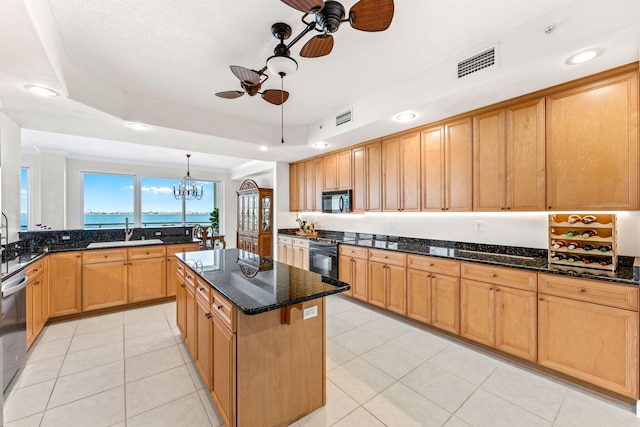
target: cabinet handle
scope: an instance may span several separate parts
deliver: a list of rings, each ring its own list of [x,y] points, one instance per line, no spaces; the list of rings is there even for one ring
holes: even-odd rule
[[[548,206],[548,209],[552,209],[552,206]]]
[[[490,286],[489,290],[492,291],[495,289],[491,287]]]
[[[183,283],[180,283],[180,286],[184,288],[187,286]]]
[[[544,301],[544,298],[540,297],[539,300],[540,301]]]
[[[510,210],[512,208],[509,206],[508,205],[507,210]]]
[[[200,286],[199,291],[204,292],[205,290],[202,286],[201,288]]]
[[[492,277],[496,278],[494,277],[497,277],[497,275],[498,274],[494,273],[493,272]]]
[[[41,282],[37,281],[33,284],[35,285],[39,285],[40,283]]]
[[[223,306],[224,305],[221,305],[217,306],[218,311],[219,310],[222,310]]]
[[[579,292],[582,293],[586,292],[586,289],[585,288],[581,288],[580,287]]]
[[[498,292],[501,290],[499,288],[495,288],[495,291]]]
[[[210,313],[206,313],[205,315],[207,319],[211,319],[211,317],[212,317]]]
[[[499,209],[504,210],[505,210],[505,207],[502,207]]]
[[[108,255],[104,255],[105,260],[107,257],[108,259]]]
[[[444,211],[445,210],[444,206],[442,209],[441,207],[441,211]]]

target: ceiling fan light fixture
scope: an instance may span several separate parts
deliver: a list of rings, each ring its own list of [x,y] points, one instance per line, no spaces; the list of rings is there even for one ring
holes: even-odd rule
[[[293,74],[298,69],[298,65],[296,61],[292,58],[288,56],[278,55],[274,55],[269,57],[266,62],[267,68],[274,76],[278,76],[283,77],[287,75]]]
[[[416,118],[418,116],[414,113],[410,112],[405,112],[398,114],[395,116],[395,120],[402,122],[407,122],[412,120]]]
[[[32,85],[25,85],[24,88],[30,92],[36,95],[44,97],[55,97],[59,96],[59,93],[51,89],[42,86]]]

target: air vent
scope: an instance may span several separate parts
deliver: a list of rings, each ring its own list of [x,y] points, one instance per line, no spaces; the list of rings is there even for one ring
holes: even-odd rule
[[[474,56],[464,60],[458,63],[458,79],[468,75],[476,72],[485,68],[492,66],[496,63],[495,46],[485,51]]]
[[[351,109],[337,115],[336,118],[336,126],[339,126],[348,123],[352,121],[352,111]]]

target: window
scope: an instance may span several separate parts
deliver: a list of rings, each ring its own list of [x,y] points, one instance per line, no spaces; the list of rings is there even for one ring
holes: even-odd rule
[[[84,229],[107,228],[124,228],[126,217],[132,227],[134,223],[134,176],[126,175],[84,173]]]
[[[174,226],[182,225],[182,201],[174,198],[173,191],[173,186],[176,182],[176,179],[156,178],[143,177],[141,180],[141,223],[142,227]]]
[[[20,214],[21,218],[20,231],[27,231],[30,221],[29,215],[30,211],[29,206],[29,192],[30,188],[29,181],[29,174],[30,170],[26,167],[22,167],[20,171]]]
[[[185,212],[186,214],[186,224],[200,224],[209,226],[211,225],[210,216],[214,208],[218,207],[217,198],[218,200],[218,182],[205,181],[197,181],[198,186],[202,185],[203,189],[203,196],[201,200],[186,200]]]

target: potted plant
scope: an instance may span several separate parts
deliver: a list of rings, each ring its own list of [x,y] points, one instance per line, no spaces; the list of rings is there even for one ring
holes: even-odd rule
[[[219,210],[218,208],[214,208],[210,215],[210,219],[212,230],[212,234],[215,235],[219,235]]]

